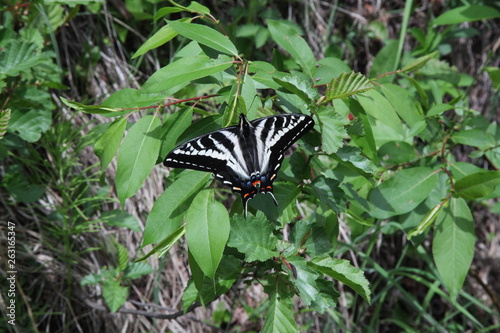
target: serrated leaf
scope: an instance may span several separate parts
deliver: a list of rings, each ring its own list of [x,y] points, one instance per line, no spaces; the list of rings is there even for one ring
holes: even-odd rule
[[[321,129],[322,145],[322,149],[328,154],[332,154],[336,152],[343,144],[343,139],[347,137],[347,133],[344,127],[345,122],[339,114],[335,113],[334,109],[330,107],[323,107],[318,110],[317,114],[319,121],[319,125]]]
[[[327,90],[325,94],[325,102],[335,99],[343,99],[347,98],[352,95],[359,94],[365,92],[374,88],[374,87],[370,80],[366,77],[360,73],[350,72],[352,73],[342,73],[336,78],[331,81],[327,86]]]
[[[186,238],[190,251],[202,270],[206,276],[213,278],[222,257],[222,254],[229,236],[230,229],[229,216],[226,208],[220,202],[214,201],[213,197],[214,193],[213,189],[209,190],[203,190],[198,193],[194,199],[187,212],[186,219]]]
[[[301,299],[307,307],[311,305],[311,304],[316,298],[319,292],[316,284],[316,280],[320,275],[314,270],[307,266],[307,263],[305,259],[300,257],[294,256],[285,258],[289,263],[295,267],[296,277],[290,280],[294,284],[298,291]],[[285,264],[284,266],[286,270],[287,269]]]
[[[170,26],[179,34],[187,38],[195,41],[201,44],[223,53],[238,57],[238,52],[235,46],[228,37],[213,29],[207,26],[198,24],[181,22],[182,21],[167,21]]]
[[[101,168],[104,172],[112,160],[116,153],[119,147],[123,137],[127,124],[127,117],[122,117],[115,120],[108,128],[98,141],[94,145],[94,150],[95,154],[99,157],[101,164]]]
[[[295,203],[296,199],[300,193],[300,189],[295,185],[288,182],[274,182],[274,195],[278,203],[278,206],[275,205],[273,199],[270,200],[270,194],[260,194],[255,197],[249,202],[249,206],[265,213],[265,214],[270,221],[280,220],[283,224],[294,219],[298,215]]]
[[[181,89],[194,80],[209,76],[223,71],[233,65],[232,58],[222,55],[215,59],[210,58],[204,55],[198,55],[189,57],[181,58],[175,61],[155,72],[144,84],[141,90],[142,93],[155,93],[162,92],[166,95],[170,95]]]
[[[118,154],[117,163],[116,182],[117,196],[123,204],[126,199],[134,195],[140,187],[153,168],[156,162],[160,147],[160,129],[161,123],[158,117],[151,115],[142,117],[136,124],[134,124],[125,138]]]
[[[0,54],[0,74],[8,76],[16,76],[20,73],[29,71],[43,59],[46,57],[44,52],[40,52],[36,44],[24,40],[12,39],[5,45],[4,45]]]
[[[118,268],[120,271],[124,271],[127,266],[128,262],[128,254],[127,250],[124,246],[117,242],[113,242],[116,250],[118,262]]]
[[[207,304],[217,297],[227,293],[237,279],[241,275],[242,261],[230,255],[224,255],[218,268],[214,279],[211,279],[205,276],[202,277],[202,281],[197,285],[192,277],[187,286],[182,297],[184,309],[185,312],[196,301],[203,305]],[[192,256],[190,256],[190,265],[193,271],[192,260],[191,262]]]
[[[101,275],[93,273],[91,273],[82,278],[81,282],[80,280],[80,285],[84,286],[85,285],[94,285],[102,282],[102,278]]]
[[[111,312],[116,312],[125,302],[127,298],[128,294],[128,288],[120,286],[120,280],[108,279],[103,283],[102,290],[103,297]]]
[[[453,300],[455,300],[462,286],[468,271],[474,255],[474,246],[475,242],[474,223],[472,215],[468,206],[464,199],[460,198],[451,198],[449,206],[442,210],[435,223],[436,227],[433,240],[432,249],[434,260],[439,273]]]
[[[269,306],[267,311],[265,315],[265,322],[263,327],[261,331],[263,333],[278,333],[282,332],[285,333],[300,332],[294,319],[294,314],[293,310],[282,297],[278,297],[278,293],[275,293],[269,296]]]
[[[456,181],[455,186],[455,190],[459,196],[467,200],[472,200],[487,196],[500,184],[500,171],[487,171],[483,172],[480,172],[468,175]]]
[[[370,296],[371,292],[369,288],[369,282],[365,277],[363,271],[351,265],[349,261],[341,259],[337,259],[329,257],[311,259],[310,265],[315,269],[347,285],[362,297],[365,301],[370,302]]]
[[[181,225],[182,221],[187,209],[187,205],[193,200],[195,193],[198,193],[207,183],[210,178],[209,173],[192,170],[184,170],[181,174],[171,185],[167,187],[160,197],[156,201],[148,217],[144,233],[143,247],[149,244],[159,242],[176,232]]]
[[[295,76],[289,75],[280,78],[275,77],[272,79],[282,87],[294,94],[300,97],[305,103],[310,104],[316,97],[316,91],[312,88],[310,83],[306,81],[302,80]]]
[[[435,51],[427,55],[414,59],[401,69],[402,72],[408,72],[410,73],[416,71],[421,68],[430,60],[436,57],[439,53],[439,51]]]
[[[421,202],[427,198],[436,185],[437,179],[436,173],[431,169],[423,167],[416,167],[400,171],[390,178],[373,189],[369,196],[369,201],[373,208],[369,212],[373,217],[384,219],[389,217],[406,213],[417,207]]]
[[[274,41],[282,48],[286,50],[299,65],[306,74],[313,80],[313,73],[315,69],[316,59],[311,49],[307,43],[302,37],[298,35],[296,31],[288,25],[284,23],[268,19],[267,21],[269,30]]]
[[[340,212],[345,206],[344,192],[340,189],[338,181],[322,175],[316,178],[315,178],[313,182],[308,186],[305,189],[309,192],[321,202],[329,206],[332,210],[336,212]]]
[[[14,133],[24,140],[30,142],[35,142],[39,140],[42,134],[48,130],[52,123],[52,112],[48,109],[36,109],[26,110],[12,109],[11,118],[7,129],[10,133]]]
[[[318,286],[319,291],[311,305],[314,310],[322,314],[328,309],[334,308],[337,304],[337,301],[340,295],[335,288],[334,282],[328,280],[322,279],[318,279],[316,282],[317,288]]]
[[[128,263],[128,264],[124,273],[124,277],[130,279],[134,279],[142,277],[144,275],[150,274],[154,271],[151,266],[144,262],[137,262],[135,263]]]
[[[274,227],[265,217],[263,213],[259,211],[256,216],[250,215],[246,220],[241,214],[232,219],[230,237],[228,242],[228,246],[236,248],[241,253],[245,254],[245,261],[250,262],[257,260],[260,261],[265,261],[279,254],[275,250],[277,239],[273,232]]]
[[[352,169],[366,177],[370,177],[376,168],[374,164],[371,160],[364,156],[359,148],[351,146],[346,146],[340,148],[335,154],[342,162],[346,166],[351,169]]]
[[[11,111],[10,109],[6,109],[4,110],[0,110],[0,140],[3,138],[6,132],[7,128],[11,115]]]

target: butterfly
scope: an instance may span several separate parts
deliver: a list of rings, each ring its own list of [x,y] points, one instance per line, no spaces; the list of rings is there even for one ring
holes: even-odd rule
[[[164,165],[168,167],[191,169],[212,172],[216,178],[235,192],[240,193],[244,208],[244,216],[247,216],[247,202],[258,193],[271,194],[274,204],[279,205],[273,194],[273,183],[283,160],[285,151],[294,143],[314,126],[314,120],[310,116],[302,114],[283,114],[261,118],[251,121],[246,118],[244,114],[240,114],[238,125],[224,128],[199,136],[180,145],[171,151],[164,160]]]

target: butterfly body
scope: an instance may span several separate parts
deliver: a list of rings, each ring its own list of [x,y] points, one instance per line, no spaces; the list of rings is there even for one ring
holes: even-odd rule
[[[314,120],[309,116],[301,114],[286,114],[261,118],[249,122],[242,113],[238,125],[225,128],[199,136],[182,144],[170,152],[165,158],[164,165],[170,167],[184,168],[212,172],[216,178],[235,192],[240,193],[244,204],[245,217],[247,210],[247,202],[258,193],[270,193],[276,205],[278,201],[274,198],[272,185],[284,157],[284,153],[292,144],[314,126]]]

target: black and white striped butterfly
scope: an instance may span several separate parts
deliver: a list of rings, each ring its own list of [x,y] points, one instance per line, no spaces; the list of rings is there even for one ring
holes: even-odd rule
[[[250,121],[241,113],[238,125],[225,128],[199,136],[184,143],[171,151],[164,160],[164,165],[170,167],[191,169],[212,172],[216,178],[236,192],[240,193],[244,206],[244,215],[247,216],[247,202],[258,193],[270,193],[276,205],[278,204],[273,194],[273,189],[272,185],[283,160],[285,151],[302,136],[313,127],[314,121],[310,116],[301,114],[283,114],[261,118]]]

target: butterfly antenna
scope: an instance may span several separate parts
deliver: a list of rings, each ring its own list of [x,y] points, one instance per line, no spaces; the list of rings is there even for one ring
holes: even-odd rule
[[[246,220],[247,216],[247,208],[248,200],[244,200],[244,217]]]
[[[278,203],[273,193],[271,192],[266,192],[269,193],[271,195],[276,206],[278,206]]]

